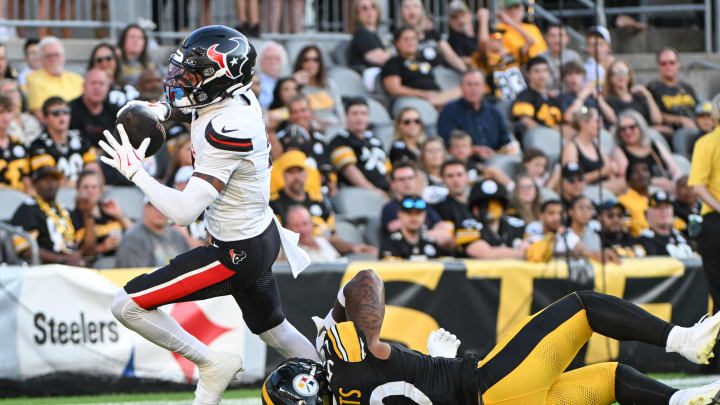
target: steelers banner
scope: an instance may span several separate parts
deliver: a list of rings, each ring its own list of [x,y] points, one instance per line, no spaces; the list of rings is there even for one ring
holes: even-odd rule
[[[496,261],[356,262],[345,264],[314,264],[294,280],[287,265],[278,264],[274,268],[286,317],[306,336],[314,342],[315,329],[310,316],[325,316],[334,303],[338,288],[362,269],[374,269],[385,282],[386,309],[381,338],[424,352],[429,331],[442,327],[455,333],[462,341],[459,354],[472,353],[482,357],[518,322],[572,291],[588,289],[626,298],[661,318],[683,326],[691,325],[708,311],[708,291],[699,261],[683,262],[667,258],[625,259],[621,266],[558,261],[541,265],[511,260]],[[188,361],[149,342],[120,324],[110,312],[110,305],[118,288],[134,277],[151,269],[94,270],[50,265],[34,267],[4,267],[0,273],[0,383],[0,396],[39,393],[88,393],[120,388],[113,381],[131,381],[129,388],[147,387],[150,380],[163,382],[159,389],[167,389],[167,384],[193,384],[197,377],[196,367]],[[245,327],[240,310],[231,296],[170,305],[159,308],[172,316],[187,330],[213,349],[240,354],[244,359],[243,382],[258,383],[282,358]],[[663,349],[633,342],[619,342],[594,334],[570,367],[610,360],[620,360],[646,372],[697,371],[698,367]],[[53,380],[54,384],[37,384],[38,379],[57,375],[73,377]],[[103,377],[103,384],[77,383],[79,375],[87,382]]]

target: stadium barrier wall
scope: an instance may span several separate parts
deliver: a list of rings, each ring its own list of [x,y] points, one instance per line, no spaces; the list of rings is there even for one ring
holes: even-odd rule
[[[574,290],[592,289],[629,299],[657,316],[680,325],[692,325],[709,309],[708,291],[699,261],[679,261],[667,258],[626,259],[621,266],[558,261],[545,264],[535,264],[519,261],[379,262],[353,262],[346,264],[314,264],[295,280],[286,265],[276,265],[275,270],[287,318],[304,334],[313,340],[315,329],[310,317],[314,315],[324,316],[333,304],[338,288],[362,269],[373,268],[385,282],[387,307],[381,337],[424,352],[428,332],[439,327],[451,330],[462,340],[461,353],[474,353],[481,357],[490,351],[496,340],[521,320]],[[63,373],[79,375],[162,380],[179,383],[192,383],[197,375],[191,363],[148,342],[116,321],[108,309],[117,288],[148,269],[94,270],[55,265],[32,267],[5,267],[0,270],[0,335],[0,380],[22,382],[45,375]],[[282,359],[245,328],[240,311],[231,296],[202,301],[176,304],[162,307],[187,329],[214,349],[239,353],[245,360],[244,382],[257,382]],[[571,367],[608,360],[620,360],[645,372],[698,371],[698,367],[663,349],[632,342],[618,342],[595,334],[578,355]]]

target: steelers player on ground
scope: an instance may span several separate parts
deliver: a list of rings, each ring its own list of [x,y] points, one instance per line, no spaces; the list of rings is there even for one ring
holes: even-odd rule
[[[231,294],[240,307],[245,322],[250,330],[283,355],[319,359],[313,345],[286,320],[281,309],[278,287],[270,269],[282,245],[295,276],[309,264],[309,258],[297,247],[295,236],[278,225],[269,203],[271,163],[269,143],[260,105],[250,89],[255,68],[256,51],[242,33],[224,26],[207,26],[192,32],[170,58],[170,65],[164,81],[168,102],[155,104],[139,102],[149,107],[163,121],[175,113],[191,114],[191,138],[194,160],[194,173],[183,190],[174,190],[159,183],[143,169],[143,160],[150,138],[144,139],[137,150],[133,148],[123,127],[118,125],[119,143],[108,130],[99,145],[109,154],[102,157],[103,162],[117,169],[140,188],[151,203],[177,225],[188,225],[204,212],[204,221],[213,241],[209,246],[198,247],[176,257],[165,266],[132,279],[116,294],[111,311],[121,323],[157,345],[179,354],[198,365],[199,375],[194,404],[217,404],[230,381],[242,368],[242,359],[238,355],[213,351],[187,332],[172,317],[156,308],[169,303],[204,299]],[[143,134],[129,134],[138,139]]]
[[[428,356],[396,344],[381,342],[379,338],[385,310],[383,281],[373,270],[363,270],[340,289],[334,306],[324,319],[314,318],[319,330],[316,346],[325,360],[325,376],[335,403],[364,405],[384,403],[383,399],[403,397],[409,403],[443,405],[530,405],[549,405],[610,404],[614,403],[643,405],[720,404],[720,381],[702,387],[676,390],[646,376],[625,364],[613,362],[601,363],[565,372],[566,368],[594,332],[623,341],[634,340],[665,347],[667,352],[676,352],[695,363],[706,363],[715,344],[720,326],[720,314],[707,318],[689,328],[674,325],[657,318],[635,305],[619,298],[590,291],[574,292],[522,321],[479,362],[472,357],[454,358],[460,341],[444,329],[432,332],[428,340]],[[288,376],[284,364],[265,381],[261,393],[264,404],[312,404],[316,401],[288,401],[276,388],[296,376]],[[278,373],[287,376],[279,379]]]

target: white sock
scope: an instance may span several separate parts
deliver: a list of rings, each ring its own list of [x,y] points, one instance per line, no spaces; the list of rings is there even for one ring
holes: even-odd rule
[[[319,362],[321,361],[317,352],[313,345],[291,324],[285,319],[281,324],[271,329],[260,334],[259,336],[265,343],[273,348],[286,358],[290,358],[295,357],[309,359]]]
[[[683,327],[679,326],[674,326],[671,330],[668,336],[666,346],[666,352],[675,352],[685,341],[688,328]]]
[[[209,362],[209,348],[182,328],[176,320],[166,313],[160,310],[146,310],[136,304],[122,288],[114,298],[111,308],[112,313],[123,325],[139,334],[151,342],[166,349],[177,353],[196,364],[203,365]]]

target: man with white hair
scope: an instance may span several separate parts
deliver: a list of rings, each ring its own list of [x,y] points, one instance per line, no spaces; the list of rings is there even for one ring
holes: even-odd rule
[[[284,48],[276,42],[270,41],[263,45],[258,52],[259,70],[259,74],[261,86],[260,94],[258,100],[261,106],[267,111],[273,99],[273,91],[277,81],[287,65],[288,61],[288,57]]]
[[[67,103],[83,94],[83,78],[76,73],[65,70],[65,53],[63,45],[58,38],[49,36],[42,39],[39,44],[42,68],[27,75],[28,109],[37,115],[45,100],[53,96],[61,96]]]

